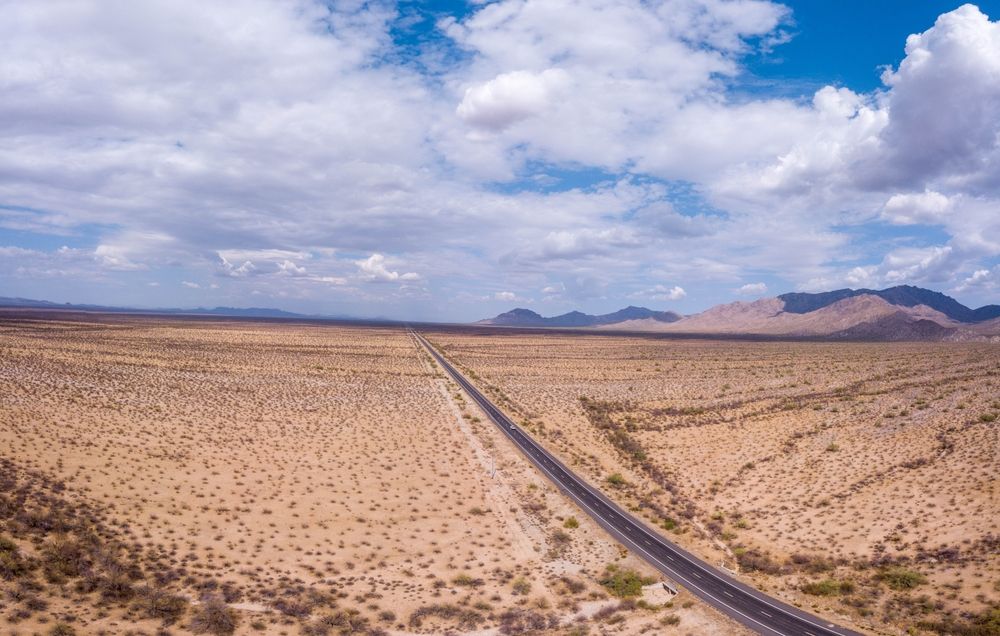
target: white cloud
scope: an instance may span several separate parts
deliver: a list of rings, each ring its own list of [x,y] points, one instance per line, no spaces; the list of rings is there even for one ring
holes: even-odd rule
[[[286,259],[279,263],[278,266],[279,272],[284,275],[295,276],[304,276],[307,272],[306,268],[298,266],[290,260]]]
[[[954,291],[961,293],[971,290],[979,290],[992,291],[1000,288],[1000,264],[990,269],[980,269],[973,272],[955,287]]]
[[[238,267],[232,263],[220,252],[219,255],[221,269],[225,275],[238,278],[248,276],[254,273],[257,269],[253,262],[249,260],[245,260]]]
[[[682,299],[687,296],[687,292],[680,286],[676,286],[669,287],[658,283],[657,285],[639,292],[632,294],[628,297],[637,299],[646,298],[658,300],[662,300],[673,301]]]
[[[670,300],[678,300],[683,298],[687,296],[686,291],[682,287],[678,286],[674,286],[665,292],[665,297]]]
[[[361,276],[364,280],[388,282],[403,281],[416,281],[421,279],[417,273],[409,272],[401,274],[398,272],[387,269],[385,257],[382,254],[374,253],[366,259],[355,261]]]
[[[742,285],[736,292],[742,295],[757,296],[766,293],[768,289],[766,284],[762,282],[750,283]]]
[[[493,297],[494,300],[509,302],[515,301],[519,298],[515,293],[508,291],[501,291],[495,293]]]
[[[456,109],[456,113],[469,124],[492,130],[501,130],[516,122],[542,112],[549,106],[551,100],[558,98],[558,93],[565,89],[569,82],[567,74],[559,69],[547,69],[539,73],[524,71],[517,71],[501,74],[489,81],[467,88],[463,99]]]
[[[923,223],[930,224],[942,223],[945,215],[951,210],[951,203],[947,196],[929,190],[922,193],[910,194],[895,194],[885,204],[882,211],[882,216],[895,224],[904,225]]]
[[[392,39],[397,14],[386,3],[251,0],[235,5],[178,0],[123,4],[110,20],[102,2],[54,0],[44,3],[6,2],[0,28],[0,77],[6,78],[0,108],[0,227],[75,238],[87,248],[4,256],[0,277],[126,282],[129,270],[179,268],[187,278],[226,277],[226,293],[307,296],[346,307],[399,301],[404,285],[425,295],[422,276],[478,299],[483,288],[543,289],[558,263],[562,298],[616,297],[659,280],[714,282],[721,295],[739,286],[751,270],[797,285],[931,281],[957,286],[980,270],[992,268],[1000,249],[1000,38],[997,25],[969,4],[940,17],[932,27],[908,40],[905,60],[885,75],[885,89],[867,94],[826,86],[805,100],[732,94],[727,88],[744,77],[744,54],[785,40],[790,10],[773,2],[746,0],[504,0],[476,5],[462,20],[446,19],[418,63],[403,63]],[[931,246],[910,224],[934,224],[948,236]],[[876,235],[885,221],[898,225],[891,243]],[[459,55],[438,55],[454,45]]]
[[[195,282],[187,281],[183,281],[182,280],[181,285],[187,288],[194,289],[200,289],[201,285]]]

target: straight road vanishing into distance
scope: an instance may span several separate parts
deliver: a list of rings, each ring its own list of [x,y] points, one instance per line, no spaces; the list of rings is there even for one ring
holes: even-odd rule
[[[621,508],[570,470],[528,435],[484,396],[460,373],[422,336],[412,331],[410,332],[435,360],[537,468],[610,534],[666,576],[680,583],[696,596],[746,627],[764,636],[861,636],[856,632],[841,627],[782,602],[738,581],[650,530],[644,523]]]

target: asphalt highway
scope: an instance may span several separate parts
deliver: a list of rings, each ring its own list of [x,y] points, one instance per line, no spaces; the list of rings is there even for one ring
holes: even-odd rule
[[[702,600],[753,631],[768,636],[860,636],[858,632],[851,631],[777,600],[703,561],[664,538],[610,500],[571,471],[527,434],[484,396],[425,339],[415,332],[411,332],[437,362],[534,465],[542,471],[556,486],[616,539],[670,579],[681,585]]]

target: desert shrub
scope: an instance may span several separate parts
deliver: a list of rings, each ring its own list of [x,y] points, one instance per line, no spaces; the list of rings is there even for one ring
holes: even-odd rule
[[[138,590],[138,596],[135,607],[144,617],[160,620],[167,625],[172,624],[180,619],[187,610],[188,600],[182,596],[173,594],[162,588],[147,586]]]
[[[25,608],[33,612],[39,612],[47,610],[49,607],[49,602],[46,600],[38,596],[28,596],[22,601]]]
[[[15,542],[7,537],[0,535],[0,554],[5,553],[14,553],[18,552],[19,548]]]
[[[821,581],[807,583],[801,586],[801,589],[804,593],[817,596],[834,596],[851,593],[854,589],[854,584],[849,581],[839,581],[832,579],[826,579]]]
[[[499,630],[501,634],[510,635],[527,634],[541,631],[550,626],[550,621],[543,614],[529,610],[519,609],[511,609],[502,613],[499,618],[500,625]]]
[[[201,604],[190,622],[190,630],[196,634],[207,633],[219,636],[232,634],[235,630],[238,623],[238,618],[236,612],[217,597],[210,597]]]
[[[799,553],[791,555],[789,560],[794,568],[812,573],[820,573],[829,571],[834,569],[835,565],[831,560],[824,557]]]
[[[76,632],[73,627],[65,623],[60,622],[54,625],[48,632],[49,636],[75,636]]]
[[[951,636],[1000,636],[1000,605],[976,615],[971,616],[967,621],[960,621],[952,617],[947,617],[938,621],[919,622],[919,628],[940,634],[947,634]]]
[[[608,565],[599,583],[607,589],[612,594],[620,598],[625,598],[637,596],[641,594],[643,586],[655,583],[655,579],[643,576],[636,571],[614,565]]]
[[[330,614],[322,616],[302,627],[302,633],[308,636],[325,636],[333,632],[343,635],[354,634],[367,634],[371,632],[368,618],[360,614],[359,610],[349,609],[343,609]]]
[[[569,529],[575,529],[579,527],[579,522],[574,516],[570,516],[563,522],[563,527]]]
[[[614,473],[605,478],[608,484],[615,488],[620,488],[626,485],[628,483],[623,476],[619,473]]]
[[[390,623],[396,620],[396,615],[393,611],[389,610],[384,610],[379,612],[378,617],[381,621]]]
[[[463,573],[455,577],[452,582],[457,586],[478,588],[484,585],[486,583],[481,578],[474,578],[467,574]]]
[[[512,582],[512,590],[515,595],[527,595],[531,590],[531,583],[522,577],[519,577]]]
[[[666,626],[674,626],[679,625],[681,621],[680,616],[674,614],[670,614],[660,619],[660,623]]]
[[[979,416],[979,422],[989,423],[996,421],[998,417],[998,413],[984,413]]]
[[[29,562],[20,554],[15,545],[13,550],[4,550],[0,551],[0,579],[7,580],[14,580],[25,576],[31,569]]]
[[[740,566],[744,571],[751,572],[757,571],[769,574],[778,574],[782,572],[781,565],[773,559],[770,555],[755,549],[736,550],[737,560]]]
[[[47,576],[51,578],[80,576],[88,565],[87,550],[81,541],[69,537],[65,535],[57,535],[47,542],[42,551],[43,567]]]
[[[557,529],[552,533],[551,538],[554,544],[558,546],[564,546],[568,544],[572,541],[572,536],[564,531]]]
[[[93,563],[89,565],[83,577],[81,592],[99,592],[103,600],[121,602],[132,598],[135,592],[132,581],[141,576],[141,572],[135,564],[127,565],[118,559],[115,547],[106,547],[92,555]]]
[[[891,588],[895,590],[910,590],[926,583],[926,577],[921,573],[898,566],[884,569],[878,574],[878,579],[884,582]]]
[[[282,598],[273,602],[272,606],[281,613],[286,616],[298,618],[306,618],[311,614],[314,608],[314,604],[309,600],[304,598]]]
[[[448,604],[426,606],[419,608],[412,613],[409,619],[410,627],[419,629],[425,619],[434,617],[456,622],[459,628],[465,630],[475,629],[485,618],[477,611]]]
[[[559,580],[565,587],[568,592],[572,594],[578,594],[582,592],[586,589],[586,584],[581,581],[569,577],[563,576]]]

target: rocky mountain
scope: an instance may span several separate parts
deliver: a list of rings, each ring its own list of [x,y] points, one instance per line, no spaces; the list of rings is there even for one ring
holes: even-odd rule
[[[969,323],[978,322],[1000,317],[1000,305],[989,305],[975,309],[970,309],[944,293],[907,285],[902,285],[881,290],[861,289],[842,289],[828,292],[814,293],[790,293],[781,295],[776,298],[784,302],[784,311],[791,313],[808,313],[830,305],[843,299],[865,295],[877,296],[896,306],[909,307],[925,306],[940,312],[955,321]]]
[[[552,317],[544,317],[533,311],[522,308],[516,308],[492,318],[480,321],[476,324],[519,327],[551,327],[572,328],[595,327],[619,324],[628,321],[650,321],[656,324],[664,324],[680,320],[682,315],[667,311],[657,311],[642,307],[630,306],[612,313],[600,315],[591,315],[576,311]]]
[[[630,307],[615,313],[597,316],[574,312],[546,319],[528,309],[517,309],[481,323],[510,326],[595,328],[605,330],[645,331],[670,333],[819,338],[834,340],[1000,340],[1000,305],[990,305],[973,309],[940,292],[911,286],[898,286],[881,290],[845,289],[819,293],[791,293],[750,302],[737,302],[715,306],[701,313],[682,317],[672,312],[655,312],[642,308]]]

